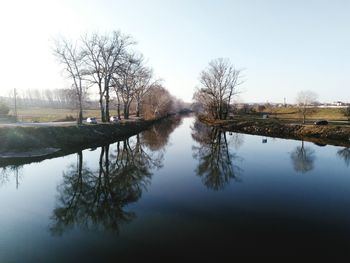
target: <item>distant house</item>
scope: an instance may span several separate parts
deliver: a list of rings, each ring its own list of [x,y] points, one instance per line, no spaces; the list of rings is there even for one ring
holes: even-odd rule
[[[336,101],[332,103],[332,105],[337,106],[345,106],[346,104],[341,101]]]
[[[347,103],[340,101],[335,101],[331,103],[323,103],[320,105],[317,106],[320,108],[344,108],[348,106],[346,105],[350,105],[349,103]]]

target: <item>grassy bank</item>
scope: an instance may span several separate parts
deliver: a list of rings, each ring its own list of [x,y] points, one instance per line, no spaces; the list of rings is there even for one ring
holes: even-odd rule
[[[77,118],[77,110],[66,109],[48,108],[43,108],[37,107],[39,108],[19,108],[17,112],[19,122],[48,122],[62,120],[67,119],[65,118],[70,117]],[[99,117],[100,113],[99,109],[90,109],[82,111],[84,118],[89,117]],[[115,115],[118,113],[114,110],[111,110],[110,115]],[[11,111],[10,114],[12,115],[15,113]]]
[[[278,107],[273,108],[269,108],[257,113],[264,114],[268,114],[272,117],[279,119],[286,120],[301,121],[302,117],[297,108],[293,107]],[[323,119],[337,121],[346,121],[347,117],[343,115],[343,109],[341,108],[315,108],[313,112],[307,116],[307,119],[312,120]]]
[[[150,121],[135,121],[125,122],[118,124],[108,124],[86,125],[79,126],[77,125],[63,126],[31,127],[0,127],[0,153],[9,152],[17,152],[30,151],[34,149],[56,148],[57,149],[64,150],[72,148],[79,148],[83,146],[90,147],[112,142],[118,139],[133,135],[145,129],[157,121],[154,120]]]
[[[328,126],[305,125],[285,123],[275,119],[269,119],[265,120],[261,119],[249,119],[239,118],[231,120],[211,120],[201,117],[200,120],[209,125],[218,127],[228,131],[239,132],[249,134],[258,135],[281,138],[285,138],[310,141],[322,144],[329,144],[350,147],[350,127],[338,126],[334,125]]]

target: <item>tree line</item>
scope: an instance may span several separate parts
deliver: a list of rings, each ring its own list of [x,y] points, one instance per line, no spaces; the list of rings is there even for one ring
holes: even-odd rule
[[[18,108],[36,107],[40,107],[70,109],[74,109],[75,107],[74,92],[70,89],[66,89],[62,88],[58,89],[46,89],[29,88],[25,89],[16,89],[16,99]],[[15,96],[14,91],[10,91],[7,97],[1,97],[1,101],[9,106],[9,107],[13,105],[14,98]],[[92,104],[93,102],[87,101],[88,104]]]
[[[163,86],[161,80],[155,78],[153,71],[147,64],[142,54],[134,50],[135,42],[132,37],[122,34],[119,30],[114,32],[102,35],[97,33],[87,34],[83,36],[78,40],[74,42],[61,38],[55,40],[55,46],[53,51],[58,61],[63,67],[65,73],[72,83],[72,88],[77,107],[79,111],[78,123],[82,123],[84,102],[88,90],[93,90],[97,93],[100,115],[102,122],[109,122],[111,106],[116,108],[119,120],[122,116],[127,120],[130,116],[130,109],[133,104],[135,108],[135,113],[137,117],[142,116],[147,119],[158,118],[166,115],[173,110],[174,103],[176,100]]]

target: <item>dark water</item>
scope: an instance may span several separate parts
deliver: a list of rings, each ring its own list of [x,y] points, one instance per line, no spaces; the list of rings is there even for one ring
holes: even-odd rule
[[[0,169],[0,262],[122,262],[139,259],[155,261],[159,259],[185,261],[189,259],[206,260],[234,259],[244,256],[279,256],[288,258],[305,254],[315,257],[348,258],[350,251],[350,149],[331,146],[321,146],[306,142],[269,138],[217,131],[202,125],[193,118],[184,118],[165,122],[128,139],[110,145],[36,163],[3,163]]]

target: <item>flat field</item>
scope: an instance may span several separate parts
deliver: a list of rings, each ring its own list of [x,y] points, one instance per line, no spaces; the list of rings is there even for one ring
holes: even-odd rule
[[[77,118],[77,110],[50,108],[37,108],[27,108],[23,109],[21,108],[17,110],[18,121],[23,122],[45,122],[58,121],[69,120],[70,117]],[[99,109],[90,109],[83,111],[83,116],[85,120],[88,117],[96,117],[98,120],[100,117],[100,113]],[[110,115],[116,115],[116,111],[111,109]],[[13,111],[9,113],[13,116]]]
[[[314,112],[309,115],[307,115],[307,119],[311,120],[324,119],[331,121],[346,121],[347,117],[342,113],[343,109],[344,108],[315,108]],[[280,119],[291,120],[301,120],[302,118],[301,114],[299,114],[298,109],[293,107],[282,107],[280,108],[269,108],[264,111],[264,112],[270,114],[272,118],[273,117]]]

